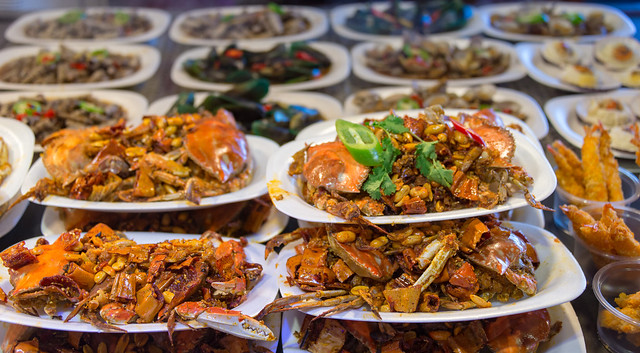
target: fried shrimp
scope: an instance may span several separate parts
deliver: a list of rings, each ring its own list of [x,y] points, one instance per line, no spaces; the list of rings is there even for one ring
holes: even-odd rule
[[[568,164],[571,168],[571,172],[574,178],[581,184],[582,184],[584,180],[583,173],[582,162],[575,152],[568,148],[561,140],[557,140],[552,143],[552,147],[556,149],[558,154],[562,155]]]
[[[632,130],[635,136],[631,139],[631,143],[635,145],[638,149],[636,151],[636,163],[639,167],[640,165],[640,126],[637,122],[636,124],[632,125]]]
[[[600,125],[599,127],[601,132],[599,151],[605,179],[607,187],[609,201],[620,201],[624,199],[624,196],[622,190],[620,175],[618,170],[619,166],[617,161],[611,150],[611,137],[607,131]]]
[[[583,181],[582,176],[582,166],[579,164],[579,168],[575,168],[566,156],[560,149],[554,149],[551,145],[547,145],[547,149],[552,155],[558,166],[555,172],[559,183],[562,188],[575,196],[584,197],[585,192],[584,187],[582,184]],[[573,171],[580,170],[579,175]],[[570,149],[569,152],[573,153]]]
[[[596,135],[598,128],[594,126],[590,128],[585,128],[586,133],[581,151],[582,157],[584,175],[585,193],[587,199],[597,201],[608,201],[608,195],[603,169],[601,163],[599,148],[599,137]]]

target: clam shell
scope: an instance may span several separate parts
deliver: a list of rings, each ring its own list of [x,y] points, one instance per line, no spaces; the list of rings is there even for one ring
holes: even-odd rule
[[[608,69],[613,70],[623,70],[637,65],[640,61],[640,42],[633,38],[621,37],[606,37],[594,43],[594,56],[597,61]],[[619,60],[613,55],[613,50],[617,44],[623,44],[630,48],[632,57],[627,60]]]
[[[581,100],[576,104],[575,109],[576,114],[582,123],[589,125],[596,123],[588,118],[589,114],[589,109],[591,105],[592,101],[598,101],[606,99],[606,97],[592,97],[590,98],[585,98]],[[628,118],[624,123],[621,122],[620,126],[627,125],[635,121],[634,114],[626,103],[617,99],[621,103],[622,107],[623,114],[627,114]],[[611,125],[604,124],[607,129],[614,127]]]

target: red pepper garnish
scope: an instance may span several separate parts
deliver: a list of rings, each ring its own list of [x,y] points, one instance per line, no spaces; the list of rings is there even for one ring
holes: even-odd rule
[[[265,111],[266,112],[267,112],[273,109],[273,106],[270,104],[264,104],[263,107]]]
[[[51,119],[55,117],[55,111],[53,109],[49,109],[44,113],[43,117]]]
[[[242,58],[243,54],[243,51],[238,49],[230,48],[225,51],[224,55],[231,58],[238,59]]]
[[[22,114],[17,114],[15,117],[15,119],[19,121],[23,121],[26,116],[27,118],[27,114],[25,113],[20,113]]]
[[[251,69],[254,71],[258,71],[264,69],[267,65],[264,63],[253,63]]]
[[[312,56],[308,53],[303,51],[296,51],[294,56],[298,59],[311,62],[317,62],[317,60]]]
[[[485,65],[482,69],[482,73],[485,75],[489,74],[493,69],[494,68],[490,65],[486,66]]]
[[[423,104],[424,103],[420,96],[416,94],[413,94],[409,97],[412,99],[417,102],[420,107],[424,107]]]
[[[71,67],[78,70],[85,70],[87,66],[86,63],[82,62],[75,62],[70,64]]]
[[[465,127],[460,123],[454,119],[449,119],[455,129],[456,130],[462,133],[484,147],[487,146],[482,138],[482,137],[473,131]]]

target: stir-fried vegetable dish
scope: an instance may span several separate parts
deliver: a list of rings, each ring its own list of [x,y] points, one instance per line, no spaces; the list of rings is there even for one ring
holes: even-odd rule
[[[588,14],[577,12],[567,12],[556,10],[552,4],[550,7],[544,8],[524,5],[522,9],[503,15],[496,13],[492,14],[490,19],[491,25],[497,29],[507,32],[523,34],[554,36],[600,35],[612,32],[614,29],[611,24],[607,23],[604,13],[598,11],[594,11]]]
[[[241,49],[233,44],[221,50],[213,47],[205,58],[197,59],[190,59],[183,63],[183,67],[190,76],[203,81],[229,83],[238,83],[258,78],[266,78],[273,84],[284,84],[308,81],[316,79],[326,74],[330,68],[331,62],[327,56],[303,42],[296,42],[289,44],[280,44],[267,51],[252,51]]]
[[[123,55],[102,49],[98,50],[77,52],[61,44],[59,51],[50,51],[43,48],[36,56],[29,56],[13,59],[0,67],[0,80],[4,82],[26,84],[51,84],[74,83],[86,83],[108,81],[127,77],[138,71],[141,67],[140,58],[134,55]]]

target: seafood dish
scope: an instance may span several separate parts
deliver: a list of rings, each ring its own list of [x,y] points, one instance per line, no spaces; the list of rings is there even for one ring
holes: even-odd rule
[[[13,170],[9,160],[9,149],[6,143],[2,137],[0,137],[0,185],[11,172]]]
[[[495,29],[506,32],[513,33],[546,36],[567,36],[600,35],[609,33],[614,30],[613,26],[607,22],[607,19],[602,11],[592,11],[588,13],[583,13],[579,11],[567,11],[557,10],[553,4],[547,7],[533,6],[524,5],[517,10],[506,14],[498,13],[492,13],[490,17],[490,23]]]
[[[640,42],[633,38],[613,37],[606,37],[595,43],[593,49],[595,59],[609,70],[622,70],[630,68],[637,65],[640,61]]]
[[[321,308],[323,317],[366,306],[380,320],[380,313],[397,312],[408,313],[491,308],[493,301],[512,302],[537,293],[537,281],[534,274],[540,262],[536,250],[523,233],[506,227],[493,215],[483,217],[409,225],[376,226],[329,224],[313,228],[300,228],[291,233],[280,235],[267,243],[267,254],[281,244],[292,244],[296,247],[292,257],[286,258],[286,282],[302,290],[303,294],[285,296],[266,306],[258,318],[267,313],[297,309]]]
[[[601,310],[599,320],[599,324],[604,328],[616,331],[637,348],[640,347],[640,327],[627,321],[622,320],[607,310]],[[639,292],[628,294],[624,293],[620,293],[618,297],[614,299],[615,303],[618,305],[615,309],[628,318],[637,322],[640,321],[640,290]]]
[[[572,195],[589,200],[606,202],[619,201],[624,199],[618,163],[611,150],[611,137],[601,125],[595,125],[590,128],[585,128],[586,134],[582,148],[580,158],[560,141],[556,140],[552,145],[547,147],[557,165],[556,174],[559,186],[565,191]]]
[[[365,121],[365,126],[338,119],[336,126],[340,138],[336,141],[310,145],[294,154],[289,169],[289,176],[300,178],[302,198],[308,203],[335,216],[351,221],[360,220],[362,216],[409,215],[441,212],[472,207],[491,209],[503,203],[514,193],[523,193],[528,203],[538,208],[545,208],[527,191],[533,180],[522,167],[511,164],[515,151],[515,140],[491,111],[483,111],[472,114],[461,114],[456,118],[447,117],[439,106],[434,106],[415,117],[406,116],[402,118],[391,113],[383,120]],[[277,193],[270,189],[271,196],[279,199]]]
[[[574,42],[566,40],[553,40],[545,43],[541,50],[541,55],[544,60],[559,67],[576,64],[581,60],[581,53],[579,47]]]
[[[510,55],[491,45],[485,45],[480,37],[472,38],[467,46],[460,46],[442,41],[434,41],[418,36],[408,36],[400,48],[396,49],[390,45],[380,45],[366,51],[364,59],[367,67],[380,74],[388,76],[415,79],[458,79],[493,76],[507,71],[511,63]]]
[[[165,332],[134,333],[96,333],[60,331],[12,325],[5,340],[0,347],[6,353],[40,352],[45,353],[63,352],[68,353],[82,353],[93,352],[104,353],[108,352],[121,353],[169,353],[178,351],[184,353],[205,353],[209,352],[224,353],[244,352],[251,353],[266,353],[271,351],[263,347],[257,346],[256,342],[226,334],[210,329],[203,329],[175,332],[171,340]]]
[[[61,44],[60,50],[41,49],[37,55],[22,57],[11,60],[0,67],[0,81],[18,84],[46,84],[91,83],[116,80],[130,76],[141,69],[141,59],[135,55],[123,55],[111,52],[106,49],[75,51]]]
[[[370,3],[358,8],[351,16],[347,17],[345,23],[346,27],[357,32],[379,35],[401,35],[405,31],[409,31],[426,34],[454,31],[464,27],[471,17],[471,7],[460,0],[446,1],[434,1],[427,3],[402,2],[398,0],[386,1],[389,5],[384,11],[376,8]]]
[[[42,156],[42,162],[51,177],[42,179],[22,197],[35,197],[41,201],[48,195],[56,195],[78,200],[139,202],[148,201],[187,200],[194,204],[199,204],[202,197],[214,196],[236,191],[248,185],[253,175],[253,165],[246,137],[238,128],[232,115],[223,109],[215,114],[185,114],[171,117],[163,116],[146,116],[139,126],[126,128],[123,120],[112,126],[91,128],[80,130],[60,130],[43,141],[44,152]]]
[[[415,324],[394,324],[325,319],[312,320],[313,316],[305,316],[299,331],[292,333],[297,337],[300,349],[311,352],[330,352],[343,350],[353,352],[396,352],[400,353],[425,352],[479,352],[486,348],[494,352],[505,352],[517,345],[517,351],[536,352],[539,345],[550,340],[562,329],[562,321],[552,321],[547,308],[534,311],[491,319],[459,322]]]
[[[62,234],[50,244],[46,238],[39,238],[30,250],[23,241],[1,252],[0,258],[9,270],[11,289],[6,295],[5,302],[19,312],[38,317],[42,312],[53,320],[60,319],[61,308],[68,307],[72,309],[64,318],[66,322],[77,316],[81,320],[104,330],[127,330],[126,323],[138,323],[167,322],[170,335],[179,320],[209,323],[211,317],[229,318],[249,327],[265,340],[274,339],[269,327],[237,311],[230,310],[242,304],[263,275],[262,264],[248,262],[245,251],[246,241],[224,240],[212,232],[206,233],[198,239],[177,239],[148,244],[140,244],[103,224],[99,224],[83,235],[78,228]]]
[[[294,35],[308,30],[311,24],[307,18],[293,8],[280,6],[274,2],[253,11],[245,8],[238,14],[225,14],[217,11],[201,14],[194,13],[186,17],[180,24],[180,29],[186,36],[201,39],[244,39],[267,38]]]
[[[640,69],[636,68],[635,68],[623,73],[625,74],[621,77],[621,81],[624,86],[629,87],[635,88],[640,87]]]
[[[363,90],[356,93],[354,97],[353,103],[360,108],[360,113],[366,113],[392,110],[400,110],[424,108],[434,105],[439,105],[445,108],[480,109],[490,108],[496,111],[512,115],[524,121],[527,121],[527,114],[517,102],[507,100],[497,101],[493,98],[496,93],[497,89],[496,85],[487,84],[471,87],[461,94],[457,94],[448,90],[446,81],[443,81],[431,87],[421,87],[417,85],[413,85],[411,93],[407,94],[395,94],[388,97],[382,97],[374,91],[368,90]]]
[[[128,115],[124,108],[116,104],[98,99],[90,94],[69,97],[48,99],[41,94],[29,96],[24,96],[16,100],[0,103],[0,116],[10,117],[28,124],[36,137],[36,143],[40,143],[53,132],[67,128],[81,128],[94,125],[108,125],[117,123],[121,119],[127,119]]]
[[[196,79],[202,81],[228,83],[239,83],[258,78],[266,78],[273,84],[287,84],[315,80],[325,75],[329,70],[332,64],[327,56],[304,42],[296,42],[289,44],[279,44],[267,51],[252,51],[238,48],[234,43],[220,50],[214,46],[204,58],[187,60],[181,65],[187,74]]]
[[[627,126],[636,121],[635,115],[627,105],[627,104],[618,99],[610,97],[606,97],[602,98],[593,98],[588,100],[588,102],[582,102],[576,105],[576,114],[583,122],[589,125],[602,123],[605,128],[609,129],[616,126]]]
[[[74,9],[66,12],[57,18],[47,19],[38,18],[25,26],[23,30],[25,36],[33,38],[54,39],[94,39],[99,40],[133,36],[137,36],[142,34],[151,30],[152,26],[150,19],[137,11],[121,11],[123,10],[94,12],[89,13],[80,9]]]
[[[258,232],[269,216],[273,206],[269,198],[265,196],[255,199],[208,208],[203,208],[194,210],[156,213],[129,213],[103,212],[80,209],[57,209],[66,230],[79,229],[86,232],[98,223],[104,223],[112,228],[127,231],[163,232],[185,234],[201,234],[207,231],[215,232],[225,237],[239,237]]]
[[[565,66],[561,73],[560,80],[568,84],[576,86],[580,88],[593,89],[597,88],[600,82],[599,73],[594,70],[592,66],[586,66],[578,64],[571,65]]]

